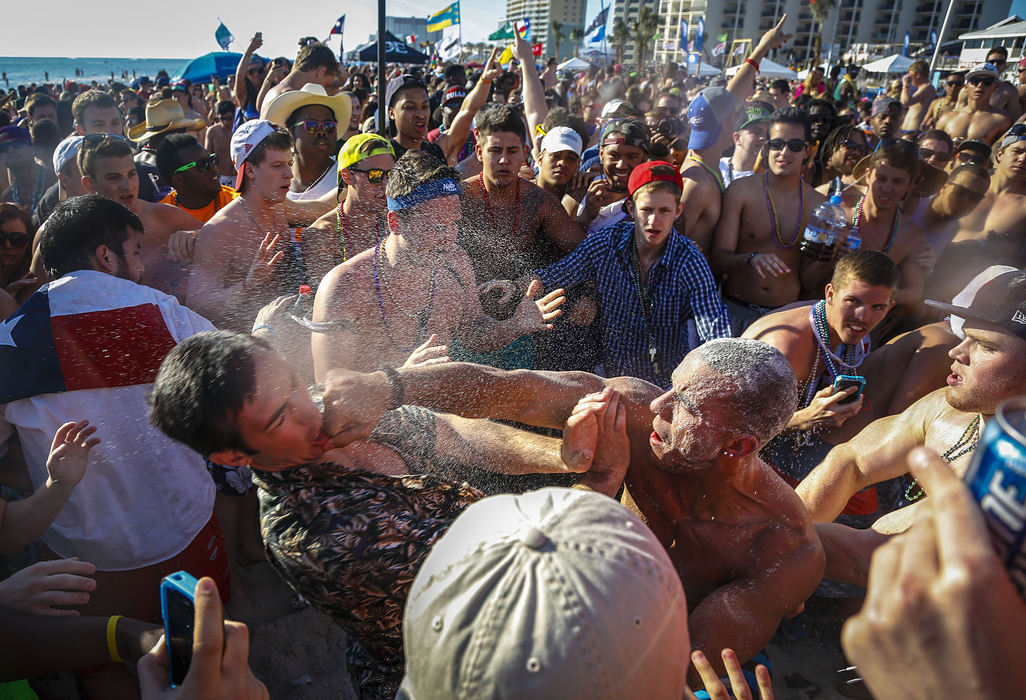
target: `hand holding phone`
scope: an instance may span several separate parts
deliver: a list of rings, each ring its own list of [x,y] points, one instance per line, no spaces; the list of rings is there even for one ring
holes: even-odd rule
[[[216,585],[212,579],[205,577],[191,585],[193,612],[189,646],[191,660],[179,690],[173,690],[169,682],[171,660],[169,647],[164,638],[139,661],[138,668],[142,700],[170,700],[195,697],[214,698],[229,697],[243,699],[266,700],[269,696],[267,689],[254,675],[248,664],[249,638],[248,628],[243,623],[223,620],[221,604]],[[187,590],[191,587],[186,583],[182,586]],[[189,600],[183,591],[182,599]],[[179,588],[177,583],[170,587]]]
[[[864,389],[866,381],[864,377],[853,375],[838,375],[835,379],[833,385],[833,393],[841,392],[853,386],[858,387],[856,391],[847,397],[838,400],[837,404],[849,404],[858,400]]]

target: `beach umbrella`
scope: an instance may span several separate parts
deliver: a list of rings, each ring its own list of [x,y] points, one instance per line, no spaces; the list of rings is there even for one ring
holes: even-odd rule
[[[235,75],[236,69],[241,57],[241,53],[214,51],[190,60],[183,64],[172,77],[172,79],[185,79],[195,83],[211,82],[213,75],[223,80]]]
[[[896,74],[905,73],[914,61],[910,58],[898,54],[894,54],[863,65],[862,69],[870,73],[877,73]]]

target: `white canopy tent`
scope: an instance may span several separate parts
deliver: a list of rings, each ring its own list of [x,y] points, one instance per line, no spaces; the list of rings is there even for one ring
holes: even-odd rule
[[[898,74],[905,73],[915,60],[897,53],[893,55],[873,61],[862,66],[862,70],[871,73]]]
[[[590,67],[590,64],[586,61],[575,57],[567,60],[557,66],[557,71],[561,71],[568,70],[566,71],[584,70]]]
[[[713,77],[721,74],[721,69],[703,62],[699,62],[698,67],[697,77]],[[686,64],[689,75],[695,75],[695,69],[694,64]]]
[[[799,76],[792,70],[767,58],[763,58],[760,64],[759,76],[770,78],[782,78],[792,80]],[[743,64],[739,64],[726,70],[727,75],[733,76]]]

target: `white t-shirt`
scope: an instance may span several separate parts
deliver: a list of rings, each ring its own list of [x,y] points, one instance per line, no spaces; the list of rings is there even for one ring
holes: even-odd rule
[[[291,201],[306,201],[319,199],[330,192],[334,192],[338,189],[336,158],[331,156],[331,164],[322,176],[308,189],[302,192],[298,192],[288,191],[286,196]]]
[[[721,157],[719,164],[719,169],[725,186],[728,186],[735,180],[752,175],[754,171],[750,170],[744,171],[731,169],[730,157]]]

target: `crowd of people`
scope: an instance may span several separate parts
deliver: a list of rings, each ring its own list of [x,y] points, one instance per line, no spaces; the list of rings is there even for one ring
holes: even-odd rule
[[[167,651],[160,637],[159,581],[179,569],[197,576],[195,657],[182,691],[200,697],[266,697],[259,668],[248,668],[245,624],[223,621],[217,601],[248,596],[235,572],[266,560],[296,594],[347,632],[346,663],[359,698],[544,697],[774,697],[763,649],[811,598],[854,600],[843,648],[873,697],[1016,697],[1026,682],[1016,661],[1026,607],[990,545],[982,517],[959,478],[1001,402],[1026,390],[1026,58],[1018,64],[1021,88],[1005,81],[1008,51],[994,46],[983,63],[933,78],[924,60],[878,94],[860,82],[857,65],[812,70],[802,82],[760,78],[760,62],[787,41],[786,17],[759,39],[732,78],[698,82],[683,66],[597,67],[570,76],[536,63],[526,40],[514,39],[512,63],[388,67],[382,96],[374,66],[344,66],[326,45],[304,39],[295,59],[260,60],[257,33],[230,80],[19,86],[0,102],[0,542],[9,576],[0,583],[0,617],[7,627],[0,681],[74,670],[83,697],[165,697]]]

